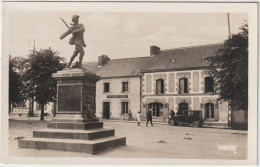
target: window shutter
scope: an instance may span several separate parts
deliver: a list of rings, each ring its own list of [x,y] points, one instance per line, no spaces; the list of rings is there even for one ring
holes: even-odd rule
[[[200,107],[202,110],[204,105],[202,103],[201,102]]]
[[[219,104],[217,102],[215,105],[216,110],[217,109],[219,108]]]
[[[168,108],[168,104],[166,102],[165,107],[166,108]]]

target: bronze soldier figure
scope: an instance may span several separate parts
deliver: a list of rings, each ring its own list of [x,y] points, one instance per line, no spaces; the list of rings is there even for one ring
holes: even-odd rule
[[[83,46],[84,47],[86,47],[86,43],[85,45],[83,34],[84,36],[85,29],[83,25],[84,24],[79,24],[79,17],[78,15],[74,15],[72,18],[73,25],[72,23],[70,28],[63,34],[62,34],[60,38],[61,40],[67,36],[67,35],[72,34],[72,36],[70,39],[69,44],[71,45],[75,45],[75,49],[72,56],[71,57],[69,63],[67,64],[67,68],[70,68],[71,64],[75,57],[79,54],[79,60],[77,68],[82,68],[82,62],[84,54],[85,54]]]

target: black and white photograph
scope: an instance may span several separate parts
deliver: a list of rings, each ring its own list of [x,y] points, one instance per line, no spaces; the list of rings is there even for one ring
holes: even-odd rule
[[[164,1],[137,2],[131,1],[96,2],[92,1],[2,1],[1,70],[1,164],[32,165],[193,165],[257,165],[257,134],[258,130],[257,97],[259,31],[258,2],[250,3],[242,2],[200,3]]]

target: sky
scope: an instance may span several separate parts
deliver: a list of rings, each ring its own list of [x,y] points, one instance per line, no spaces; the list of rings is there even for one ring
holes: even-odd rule
[[[3,17],[8,17],[8,26],[4,29],[4,33],[7,33],[9,37],[3,37],[2,42],[9,43],[9,54],[15,57],[25,57],[33,48],[35,39],[35,46],[36,50],[43,49],[47,49],[50,47],[54,50],[59,52],[61,57],[65,57],[68,61],[72,54],[74,46],[68,44],[69,36],[62,40],[58,39],[67,29],[59,17],[62,17],[69,25],[72,15],[76,14],[80,16],[79,20],[85,27],[84,39],[87,45],[83,62],[98,61],[98,56],[107,55],[112,59],[116,59],[149,56],[150,46],[155,45],[162,49],[160,50],[184,47],[220,43],[227,39],[228,35],[228,28],[227,13],[186,13],[156,12],[123,12],[89,11],[72,12],[70,11],[46,11],[42,10],[36,11],[25,11],[21,10],[8,12],[8,16],[3,13]],[[230,13],[230,19],[231,33],[237,33],[240,27],[247,18],[247,14],[239,13]]]

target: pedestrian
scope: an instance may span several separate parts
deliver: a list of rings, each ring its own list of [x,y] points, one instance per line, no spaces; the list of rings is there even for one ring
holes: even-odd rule
[[[169,125],[172,119],[173,121],[175,114],[175,113],[172,109],[169,114],[169,118],[168,123]]]
[[[151,122],[151,126],[153,126],[152,119],[152,114],[151,110],[148,110],[147,117],[147,121],[146,126],[148,126],[148,122],[150,121]]]
[[[140,126],[141,117],[142,115],[140,111],[137,113],[137,125]]]
[[[175,113],[172,109],[170,113],[172,120],[174,118],[175,114]]]
[[[129,108],[128,115],[128,121],[131,121],[132,119],[132,114]]]

